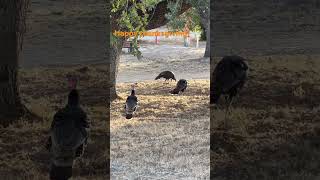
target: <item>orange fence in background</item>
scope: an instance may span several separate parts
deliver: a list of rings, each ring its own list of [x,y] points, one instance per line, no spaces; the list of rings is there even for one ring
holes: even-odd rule
[[[175,31],[161,32],[157,31],[153,32],[141,32],[143,31],[137,32],[133,32],[119,31],[115,31],[114,30],[113,35],[120,37],[133,37],[138,36],[142,37],[147,36],[163,36],[167,37],[172,36],[180,36],[189,37],[189,32],[179,31],[173,32]]]

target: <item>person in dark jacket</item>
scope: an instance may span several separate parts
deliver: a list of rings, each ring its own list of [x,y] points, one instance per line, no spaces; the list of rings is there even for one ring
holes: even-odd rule
[[[82,109],[79,104],[79,94],[77,90],[73,88],[68,96],[68,104],[63,108],[58,111],[54,116],[51,126],[50,133],[51,133],[47,144],[47,149],[51,151],[52,156],[52,160],[50,172],[50,180],[66,180],[72,177],[72,169],[75,158],[79,157],[83,154],[84,148],[87,142],[89,124],[87,120],[87,115]]]

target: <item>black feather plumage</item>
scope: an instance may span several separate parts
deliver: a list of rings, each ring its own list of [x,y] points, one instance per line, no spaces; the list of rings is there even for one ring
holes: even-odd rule
[[[177,83],[176,87],[169,93],[174,94],[179,94],[179,92],[184,92],[186,90],[187,86],[188,85],[187,80],[183,79],[180,79]]]
[[[245,62],[245,58],[238,56],[226,56],[222,58],[222,59],[216,66],[212,75],[213,76],[213,80],[211,81],[210,96],[210,103],[215,105],[218,101],[220,96],[223,95],[227,95],[228,97],[228,101],[231,101],[233,97],[237,95],[244,85],[247,79],[247,76],[248,66]]]
[[[130,119],[134,116],[133,115],[137,108],[138,103],[138,99],[135,94],[135,90],[133,88],[131,91],[131,94],[127,97],[125,106],[126,118],[126,119]]]
[[[156,80],[163,78],[166,80],[170,80],[169,79],[176,81],[176,79],[174,73],[170,71],[164,71],[160,73],[155,79]]]

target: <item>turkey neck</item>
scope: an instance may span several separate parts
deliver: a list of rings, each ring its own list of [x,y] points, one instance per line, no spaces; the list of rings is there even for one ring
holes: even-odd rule
[[[131,91],[131,96],[135,96],[135,90],[133,88]]]

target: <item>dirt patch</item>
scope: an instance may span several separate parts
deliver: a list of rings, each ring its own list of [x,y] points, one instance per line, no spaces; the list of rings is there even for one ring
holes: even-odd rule
[[[102,0],[89,0],[83,1],[73,0],[67,1],[57,0],[53,1],[49,0],[31,0],[31,4],[27,16],[27,31],[25,36],[21,64],[22,67],[38,67],[39,65],[58,64],[73,64],[96,63],[105,61],[105,42],[106,44],[105,27],[106,23],[104,19],[105,15],[105,2]]]
[[[252,55],[261,56],[265,55],[312,54],[319,54],[320,25],[319,2],[315,1],[302,2],[298,0],[290,1],[277,1],[267,0],[262,2],[258,1],[246,0],[237,1],[231,0],[221,0],[215,2],[213,15],[215,20],[213,28],[214,34],[214,56],[224,56],[232,53],[242,55]],[[299,2],[300,3],[293,3],[291,2]]]
[[[143,57],[140,61],[132,55],[125,53],[121,55],[119,73],[117,78],[117,82],[121,83],[126,82],[136,82],[149,80],[153,80],[160,72],[168,70],[174,72],[177,80],[184,78],[185,79],[209,79],[210,75],[209,73],[210,69],[210,65],[209,58],[203,58],[205,50],[205,42],[201,42],[200,48],[188,47],[183,47],[183,45],[175,44],[171,44],[166,42],[160,45],[148,44],[141,44],[141,50]]]

